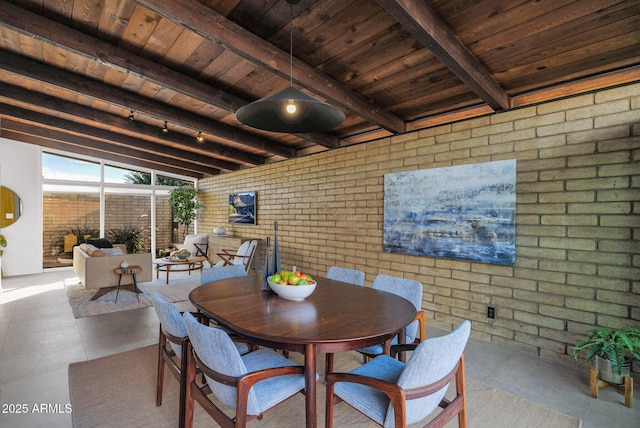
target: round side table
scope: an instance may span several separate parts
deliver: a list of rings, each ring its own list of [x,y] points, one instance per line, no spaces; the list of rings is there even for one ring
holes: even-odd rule
[[[117,300],[121,283],[122,275],[131,275],[133,282],[133,290],[136,294],[139,303],[139,293],[141,293],[137,286],[136,274],[141,273],[142,269],[140,266],[132,265],[125,268],[115,268],[114,272],[119,275],[115,302],[117,303]]]

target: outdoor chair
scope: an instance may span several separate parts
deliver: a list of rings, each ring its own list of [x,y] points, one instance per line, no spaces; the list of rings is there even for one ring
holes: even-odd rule
[[[156,406],[162,405],[164,374],[164,366],[168,367],[171,373],[179,381],[179,427],[184,428],[184,415],[186,392],[186,368],[187,360],[186,356],[188,349],[186,345],[189,340],[181,312],[172,304],[167,302],[159,293],[155,292],[152,295],[154,309],[160,322],[158,353]],[[249,351],[249,346],[245,343],[233,342],[241,354]],[[192,315],[202,323],[208,323],[208,318],[202,314],[196,313]]]
[[[174,245],[172,246],[177,250],[185,250],[189,251],[191,257],[206,257],[208,261],[207,251],[208,251],[208,234],[189,234],[186,235],[183,243]]]
[[[364,272],[358,270],[340,267],[336,266],[331,266],[326,274],[326,278],[340,281],[356,285],[363,286],[364,284],[365,276]]]
[[[454,331],[444,336],[427,340],[419,344],[395,345],[391,352],[413,350],[412,356],[406,364],[386,355],[381,355],[348,373],[330,373],[326,375],[326,427],[331,428],[333,423],[334,406],[342,400],[377,423],[385,427],[405,427],[423,420],[439,407],[443,409],[424,427],[443,427],[457,415],[459,428],[467,428],[465,377],[463,352],[469,337],[471,323],[464,320]],[[450,383],[455,377],[455,397],[451,400],[444,398]]]
[[[262,348],[241,356],[231,339],[224,330],[200,324],[190,313],[184,313],[184,320],[190,337],[187,368],[186,419],[186,427],[191,428],[193,422],[194,400],[198,402],[221,427],[245,427],[248,421],[255,418],[261,418],[264,412],[299,392],[303,391],[305,384],[304,367],[296,365],[271,349]],[[235,417],[230,417],[207,396],[212,393],[216,402],[235,412]],[[200,369],[206,379],[206,383],[202,388],[196,381],[196,366]]]
[[[233,265],[242,265],[247,272],[250,270],[253,258],[258,244],[258,240],[244,241],[237,250],[222,249],[217,255],[220,259],[213,267],[214,268]]]

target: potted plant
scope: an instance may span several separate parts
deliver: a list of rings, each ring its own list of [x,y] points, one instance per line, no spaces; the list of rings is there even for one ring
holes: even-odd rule
[[[603,380],[615,384],[623,384],[625,375],[629,377],[631,361],[631,357],[640,360],[640,329],[636,328],[630,328],[612,329],[604,327],[598,327],[587,331],[588,337],[579,343],[574,348],[574,356],[577,360],[579,352],[585,349],[589,351],[586,358],[586,362],[591,362],[593,368],[599,371],[599,377]]]
[[[132,226],[125,226],[109,230],[107,237],[114,243],[125,244],[128,254],[142,253],[146,251],[145,242],[145,231],[143,227],[136,226],[130,225]]]
[[[170,190],[170,202],[174,208],[175,217],[176,217],[179,223],[184,225],[184,235],[186,236],[189,226],[197,218],[197,210],[203,206],[197,199],[197,190],[189,186],[185,186]]]

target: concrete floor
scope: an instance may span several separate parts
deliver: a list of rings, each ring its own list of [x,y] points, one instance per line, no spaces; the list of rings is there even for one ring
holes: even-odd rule
[[[78,282],[71,269],[60,269],[37,275],[3,278],[0,301],[0,427],[72,427],[71,415],[64,406],[69,404],[68,363],[88,360],[157,343],[158,324],[153,307],[78,319],[73,318],[64,287]],[[508,347],[471,339],[465,351],[467,376],[521,396],[545,406],[582,419],[584,428],[640,428],[640,403],[636,402],[633,408],[624,407],[622,396],[610,388],[601,389],[600,398],[590,398],[586,370],[571,362],[545,359]],[[428,327],[429,335],[438,335],[444,332]]]

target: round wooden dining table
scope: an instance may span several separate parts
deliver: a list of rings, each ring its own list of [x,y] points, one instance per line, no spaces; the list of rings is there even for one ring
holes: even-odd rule
[[[318,284],[313,294],[302,301],[287,300],[270,291],[261,291],[262,277],[255,274],[208,283],[196,288],[189,295],[189,299],[195,307],[221,324],[256,344],[277,349],[304,353],[305,377],[306,427],[317,426],[316,391],[316,359],[318,353],[332,353],[365,347],[389,340],[415,319],[416,309],[408,300],[390,293],[323,278],[316,278]]]

